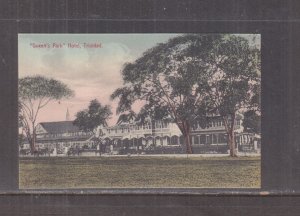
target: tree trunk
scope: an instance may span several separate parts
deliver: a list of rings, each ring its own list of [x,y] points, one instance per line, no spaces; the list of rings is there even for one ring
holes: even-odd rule
[[[33,154],[36,150],[35,146],[36,140],[36,132],[34,129],[32,135],[31,151]]]
[[[190,134],[189,133],[185,135],[184,134],[184,138],[186,147],[186,153],[188,154],[192,154],[193,152],[191,143]]]
[[[153,146],[156,146],[155,131],[155,122],[154,119],[153,121],[151,117],[151,129],[153,140]]]
[[[101,150],[102,144],[101,146],[102,141],[98,138],[95,139],[96,147],[98,150],[99,155],[101,158]]]
[[[192,144],[191,146],[190,131],[190,127],[189,122],[185,121],[182,124],[182,126],[181,131],[184,137],[186,148],[186,152],[187,154],[191,154],[193,153]]]
[[[235,139],[234,130],[233,130],[229,132],[228,135],[228,143],[230,152],[230,156],[233,157],[237,157],[237,153],[235,145]]]
[[[99,155],[101,158],[102,154],[102,142],[100,142],[99,145]]]
[[[232,114],[230,119],[226,117],[222,118],[224,119],[224,123],[227,134],[228,140],[227,138],[227,142],[229,149],[231,158],[232,157],[237,157],[237,153],[235,143],[234,125],[235,121],[235,114]]]

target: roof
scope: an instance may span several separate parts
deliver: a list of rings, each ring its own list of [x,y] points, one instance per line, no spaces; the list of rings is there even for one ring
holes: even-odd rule
[[[87,135],[83,136],[79,136],[65,137],[51,137],[41,138],[37,138],[36,142],[38,143],[61,142],[69,142],[73,141],[71,142],[82,141],[87,141],[93,136],[91,135]]]
[[[47,132],[48,133],[52,134],[61,133],[73,133],[78,132],[80,131],[79,127],[75,126],[73,123],[73,121],[61,121],[57,122],[41,122],[40,124]]]

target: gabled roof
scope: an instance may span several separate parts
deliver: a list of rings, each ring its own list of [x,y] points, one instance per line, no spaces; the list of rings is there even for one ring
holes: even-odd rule
[[[61,133],[70,133],[79,132],[80,130],[78,127],[73,124],[73,121],[60,121],[58,122],[41,122],[40,124],[47,132],[48,133],[52,134]]]

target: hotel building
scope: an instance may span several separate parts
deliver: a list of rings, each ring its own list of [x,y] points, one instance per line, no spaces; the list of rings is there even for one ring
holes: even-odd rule
[[[99,151],[99,146],[96,145],[93,138],[96,136],[101,138],[101,142],[104,147],[104,152],[112,154],[126,154],[130,153],[153,154],[175,154],[185,153],[184,139],[181,132],[175,123],[164,121],[157,121],[154,123],[138,124],[135,122],[128,123],[122,122],[110,127],[99,127],[96,134],[80,131],[78,127],[74,125],[72,121],[61,121],[59,122],[42,122],[37,125],[37,130],[36,145],[37,149],[47,149],[53,154],[66,154],[70,148],[73,148]],[[228,152],[227,137],[223,122],[220,117],[212,117],[205,128],[201,128],[200,124],[195,124],[192,128],[190,137],[193,150],[194,153],[224,153]],[[245,151],[260,152],[260,138],[250,133],[244,133],[242,125],[243,115],[237,115],[234,126],[236,137],[236,146],[239,151]],[[29,148],[29,144],[24,143],[23,149]]]

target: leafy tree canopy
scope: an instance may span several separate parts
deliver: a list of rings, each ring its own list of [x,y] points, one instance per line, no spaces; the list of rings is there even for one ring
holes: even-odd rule
[[[247,132],[259,134],[261,133],[261,119],[260,114],[259,116],[255,110],[248,110],[248,111],[244,113],[244,118],[243,123],[244,131]]]
[[[124,87],[117,89],[112,95],[113,99],[118,97],[120,99],[117,113],[121,113],[130,110],[132,105],[135,101],[142,100],[146,102],[142,108],[140,114],[147,114],[151,113],[154,118],[160,119],[164,117],[169,117],[178,122],[184,120],[193,121],[204,116],[205,108],[202,103],[204,95],[199,87],[206,77],[204,76],[207,66],[201,58],[207,56],[210,51],[209,47],[211,47],[220,36],[218,35],[213,36],[205,35],[186,35],[170,39],[167,43],[159,44],[145,52],[142,57],[131,63],[127,63],[122,70],[122,75],[124,82]],[[198,46],[201,46],[201,52],[199,52]]]
[[[175,120],[182,119],[192,121],[203,117],[203,114],[207,112],[210,106],[212,112],[216,112],[216,107],[220,108],[217,112],[232,112],[233,108],[240,107],[241,103],[246,104],[245,98],[250,99],[253,94],[249,88],[254,88],[254,85],[249,87],[249,82],[259,82],[259,62],[257,59],[259,54],[259,50],[255,48],[250,48],[247,40],[238,36],[213,34],[203,35],[192,35],[181,36],[171,39],[166,43],[160,44],[148,50],[139,58],[135,62],[126,64],[122,71],[122,75],[124,82],[124,87],[117,89],[112,95],[113,99],[118,97],[120,99],[117,113],[122,113],[131,109],[132,104],[136,101],[140,100],[147,101],[142,110],[152,110],[152,113],[157,113],[157,118],[167,115]]]
[[[143,53],[143,55],[134,62],[125,64],[122,73],[124,83],[123,87],[116,90],[111,96],[112,99],[119,98],[117,113],[122,113],[130,111],[133,104],[137,101],[144,101],[145,103],[138,114],[143,120],[148,115],[155,119],[169,118],[176,123],[183,134],[187,139],[187,144],[190,131],[190,127],[196,122],[206,122],[207,116],[218,115],[226,117],[231,116],[226,120],[227,132],[232,134],[235,114],[240,109],[248,109],[259,105],[260,65],[260,49],[254,46],[250,46],[248,41],[244,38],[234,35],[222,34],[189,34],[170,39],[168,42],[159,44]]]
[[[259,99],[260,93],[260,50],[255,47],[250,47],[249,42],[244,38],[231,35],[227,35],[214,46],[211,52],[213,57],[209,58],[207,71],[208,79],[202,86],[207,95],[208,102],[213,112],[216,112],[223,116],[236,113],[239,110],[243,108],[247,109],[252,108],[259,109],[260,103]]]
[[[19,86],[18,90],[19,96],[19,102],[18,106],[19,114],[19,127],[22,127],[30,144],[32,153],[35,151],[36,127],[36,121],[40,110],[44,107],[51,101],[60,100],[64,98],[69,98],[74,96],[74,92],[65,84],[57,80],[37,75],[38,76],[29,76],[19,79]]]
[[[69,89],[67,85],[57,80],[50,78],[43,77],[38,75],[39,76],[34,76],[30,77],[28,76],[20,79],[19,82],[19,98],[22,100],[32,100],[45,99],[45,102],[49,100],[59,100],[62,98],[69,98],[73,96],[74,96],[74,92],[70,89]]]
[[[102,125],[106,126],[107,125],[107,121],[110,117],[112,114],[110,106],[106,105],[102,105],[97,99],[95,99],[91,101],[87,109],[80,111],[76,114],[76,118],[73,123],[73,124],[77,126],[82,130],[88,132],[94,132],[94,131],[98,126]]]

